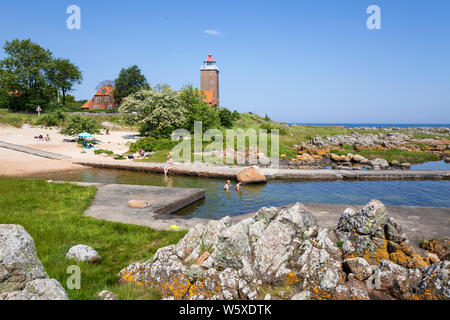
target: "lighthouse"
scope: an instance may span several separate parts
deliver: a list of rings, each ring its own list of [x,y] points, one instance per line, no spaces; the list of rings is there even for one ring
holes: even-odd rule
[[[201,89],[209,99],[210,96],[211,98],[210,104],[214,106],[219,106],[219,70],[216,64],[216,60],[213,59],[211,54],[209,54],[207,59],[205,60],[201,69],[201,81],[200,85]]]

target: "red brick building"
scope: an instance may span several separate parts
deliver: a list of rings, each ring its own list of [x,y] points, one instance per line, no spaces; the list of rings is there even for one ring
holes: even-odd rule
[[[208,57],[204,62],[203,66],[201,68],[201,79],[200,88],[203,92],[205,96],[205,101],[216,107],[219,106],[219,70],[216,64],[216,60],[213,59],[210,53]]]
[[[109,85],[105,85],[94,95],[93,99],[87,101],[81,108],[84,109],[91,109],[89,110],[98,109],[102,109],[106,110],[115,109],[119,106],[115,105],[115,104],[112,92],[113,92],[114,88],[113,86]]]

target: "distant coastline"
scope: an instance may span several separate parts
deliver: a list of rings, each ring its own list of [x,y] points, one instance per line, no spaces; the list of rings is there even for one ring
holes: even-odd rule
[[[287,123],[290,125],[302,125],[325,126],[333,126],[356,127],[396,127],[400,128],[415,127],[445,127],[450,128],[450,124],[425,124],[403,123]]]

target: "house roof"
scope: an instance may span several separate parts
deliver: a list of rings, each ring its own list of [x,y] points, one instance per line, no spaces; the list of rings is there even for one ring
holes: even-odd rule
[[[100,96],[108,95],[112,95],[112,92],[114,89],[115,88],[110,85],[106,85],[104,86],[98,90],[96,94],[94,95],[97,96],[102,95]],[[105,93],[102,93],[103,90],[105,90]]]
[[[93,101],[91,100],[89,100],[85,102],[81,107],[82,109],[86,109],[91,107],[93,105]]]
[[[208,103],[212,103],[213,101],[213,99],[214,91],[210,90],[203,90],[203,100]]]

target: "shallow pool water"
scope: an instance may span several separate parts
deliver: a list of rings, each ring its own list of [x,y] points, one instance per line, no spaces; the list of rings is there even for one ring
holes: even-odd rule
[[[371,199],[377,199],[388,205],[450,207],[450,181],[341,181],[293,182],[271,181],[264,185],[247,185],[239,193],[233,189],[228,192],[222,190],[226,180],[194,177],[176,176],[170,176],[166,178],[163,175],[119,170],[95,169],[84,169],[86,170],[40,174],[33,177],[57,180],[129,184],[162,186],[169,187],[193,187],[205,189],[205,199],[181,210],[177,214],[208,218],[219,218],[228,215],[237,215],[255,211],[264,206],[279,206],[297,202],[356,204],[365,204]]]

